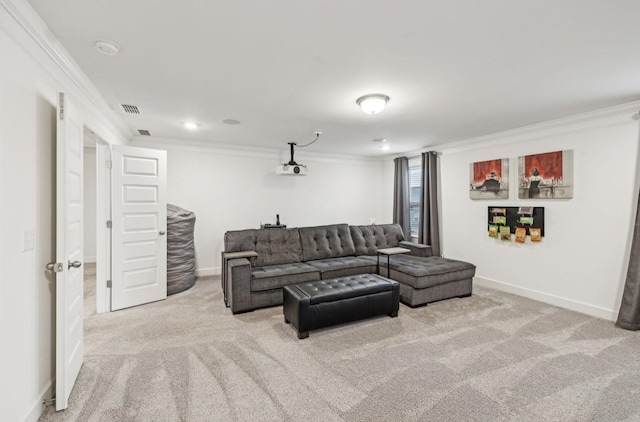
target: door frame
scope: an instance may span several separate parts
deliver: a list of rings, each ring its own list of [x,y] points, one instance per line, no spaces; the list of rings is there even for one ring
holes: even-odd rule
[[[108,312],[111,310],[111,301],[110,290],[106,285],[111,276],[111,237],[105,221],[111,219],[110,199],[110,171],[108,164],[110,160],[110,145],[85,123],[84,132],[84,143],[86,148],[88,139],[95,152],[95,158],[94,168],[96,173],[94,187],[96,196],[95,213],[95,230],[96,254],[95,258],[96,272],[95,282],[96,300],[96,314]]]
[[[111,280],[111,248],[112,244],[111,235],[111,230],[107,225],[107,221],[111,221],[111,171],[110,167],[111,159],[111,154],[110,145],[98,137],[96,139],[96,169],[97,173],[96,178],[96,243],[96,313],[100,314],[111,311],[111,289],[108,285],[108,281]]]

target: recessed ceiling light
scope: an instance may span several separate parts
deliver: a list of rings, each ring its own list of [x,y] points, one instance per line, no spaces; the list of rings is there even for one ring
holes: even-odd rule
[[[118,44],[112,41],[108,40],[96,40],[94,43],[94,47],[100,52],[106,55],[113,56],[118,55],[120,48]]]
[[[391,149],[391,146],[389,144],[385,144],[380,147],[381,150],[386,151]]]
[[[234,119],[225,119],[224,118],[223,123],[230,125],[238,125],[242,123],[238,120]]]
[[[186,122],[182,122],[182,124],[186,129],[191,130],[196,130],[201,126],[198,123],[189,121],[184,121]]]
[[[357,104],[361,107],[364,112],[370,114],[376,114],[382,111],[385,107],[390,98],[386,95],[382,94],[369,94],[361,97],[356,100]]]
[[[379,143],[386,143],[387,141],[387,139],[385,138],[377,138],[372,140],[374,141],[372,142]]]

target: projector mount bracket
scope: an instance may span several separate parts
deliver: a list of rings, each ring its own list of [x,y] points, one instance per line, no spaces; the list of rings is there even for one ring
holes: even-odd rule
[[[287,164],[291,166],[294,166],[299,165],[295,162],[294,157],[294,146],[302,147],[306,147],[316,142],[319,138],[319,137],[322,133],[321,131],[317,131],[313,133],[316,135],[316,138],[310,142],[306,144],[302,145],[298,145],[297,143],[293,142],[289,142],[290,148],[290,160]]]

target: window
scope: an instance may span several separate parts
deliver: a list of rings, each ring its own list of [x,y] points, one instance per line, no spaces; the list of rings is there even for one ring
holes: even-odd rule
[[[420,158],[409,160],[409,182],[410,196],[409,200],[410,216],[410,236],[412,241],[417,242],[420,222],[420,200],[421,190],[422,170]]]

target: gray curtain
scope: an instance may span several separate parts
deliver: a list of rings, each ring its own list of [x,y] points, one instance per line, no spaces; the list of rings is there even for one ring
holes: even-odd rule
[[[636,212],[636,217],[629,263],[626,278],[626,282],[619,312],[616,324],[619,327],[629,330],[640,330],[640,213],[640,195]]]
[[[419,234],[418,241],[423,244],[430,245],[434,256],[441,256],[439,224],[438,199],[438,170],[437,166],[438,158],[437,152],[431,151],[422,153],[422,176],[420,206],[420,215]]]
[[[409,196],[409,165],[407,157],[399,157],[394,160],[395,166],[394,189],[394,197],[393,222],[400,225],[406,239],[410,239],[410,219]]]

